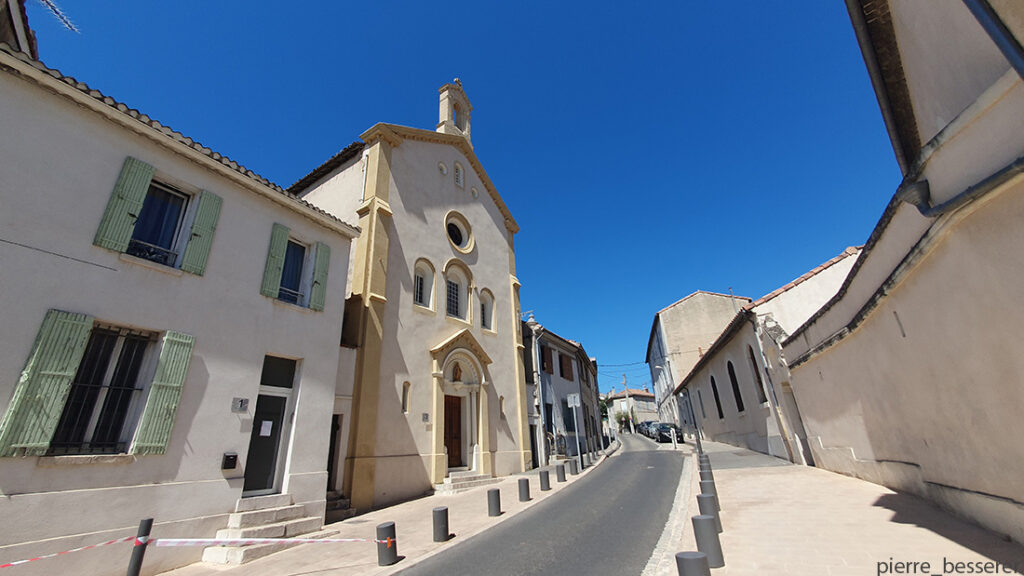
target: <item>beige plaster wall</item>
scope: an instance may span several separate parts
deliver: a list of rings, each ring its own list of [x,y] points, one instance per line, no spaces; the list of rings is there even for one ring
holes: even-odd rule
[[[496,476],[520,471],[520,444],[517,434],[516,331],[519,319],[511,317],[508,231],[502,214],[467,158],[454,145],[405,139],[392,149],[388,201],[393,215],[388,219],[387,302],[383,318],[383,333],[375,456],[374,507],[418,496],[433,488],[430,477],[434,427],[443,425],[443,415],[434,413],[431,349],[463,329],[469,329],[492,360],[484,375],[491,384],[486,386],[490,451]],[[355,217],[356,198],[362,198],[362,180],[351,176],[360,169],[354,160],[304,197],[329,211],[351,210],[343,218]],[[446,317],[444,268],[454,259],[470,269],[472,289],[469,299],[467,321]],[[429,309],[413,304],[413,276],[416,261],[425,258],[434,268],[433,303]],[[467,255],[457,251],[448,240],[444,220],[452,209],[462,215],[470,224],[475,247]],[[494,331],[480,328],[479,295],[485,288],[494,296]],[[465,169],[465,187],[454,185],[454,166],[457,161]],[[402,386],[410,382],[409,411],[401,412]],[[441,173],[438,163],[444,163],[448,173]],[[499,409],[504,396],[505,412]]]
[[[303,216],[263,198],[221,174],[201,166],[162,145],[124,129],[97,114],[7,74],[0,74],[0,121],[2,169],[0,173],[0,282],[0,322],[5,326],[0,353],[0,412],[6,409],[47,308],[87,313],[104,322],[159,332],[174,330],[194,335],[195,346],[167,454],[121,458],[119,463],[89,463],[89,457],[0,458],[0,512],[5,528],[0,535],[0,557],[16,559],[104,540],[112,534],[133,534],[140,518],[155,517],[155,532],[207,536],[223,526],[239,495],[264,354],[300,359],[292,437],[288,447],[284,489],[313,514],[323,514],[328,435],[338,361],[338,338],[343,310],[349,240]],[[155,166],[159,176],[192,190],[207,189],[223,197],[223,205],[204,277],[183,273],[96,247],[91,243],[124,160],[129,154]],[[326,310],[314,312],[264,297],[259,292],[273,222],[283,222],[305,241],[323,241],[332,247]],[[196,554],[157,554],[148,567],[165,569],[195,559]],[[238,452],[239,469],[221,472],[222,453]],[[249,413],[231,413],[233,397],[249,398]],[[45,570],[58,571],[73,564],[51,559]]]
[[[664,342],[674,376],[679,379],[685,377],[700,358],[701,354],[698,349],[706,351],[741,307],[748,303],[750,299],[699,292],[659,312],[663,332],[665,336]]]
[[[926,143],[1008,69],[1009,65],[961,0],[890,0],[893,24],[922,143]]]
[[[992,528],[1024,542],[1024,484],[1024,454],[1019,409],[1024,403],[1024,389],[1019,384],[1019,375],[1024,373],[1024,358],[1016,351],[1013,337],[1024,319],[1018,301],[1024,260],[1018,248],[1024,240],[1019,222],[1024,215],[1024,184],[1017,184],[986,203],[962,223],[947,230],[942,242],[898,288],[891,293],[860,328],[838,346],[793,369],[793,385],[817,462],[821,466],[929,497]]]

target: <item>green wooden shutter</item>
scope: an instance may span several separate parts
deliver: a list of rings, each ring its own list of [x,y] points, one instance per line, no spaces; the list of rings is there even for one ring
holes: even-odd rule
[[[212,243],[213,236],[218,221],[222,203],[222,198],[204,189],[198,196],[198,203],[191,229],[191,233],[182,260],[181,269],[194,274],[203,275]]]
[[[93,320],[90,316],[50,309],[46,314],[40,328],[8,409],[0,422],[0,456],[14,456],[23,451],[23,455],[42,455],[47,452],[52,436],[61,416],[70,386],[86,348]]]
[[[164,454],[169,441],[188,368],[195,339],[187,334],[168,331],[165,335],[156,372],[131,451],[132,454]]]
[[[314,310],[321,311],[324,309],[330,257],[330,246],[321,242],[317,242],[316,247],[315,264],[313,272],[313,282],[310,295],[309,308]]]
[[[290,229],[282,224],[274,223],[272,231],[271,240],[266,263],[261,292],[265,296],[276,298],[279,293]]]
[[[94,240],[95,245],[121,252],[126,251],[134,230],[135,225],[154,173],[154,169],[151,165],[129,156],[124,163],[119,177],[102,218]]]

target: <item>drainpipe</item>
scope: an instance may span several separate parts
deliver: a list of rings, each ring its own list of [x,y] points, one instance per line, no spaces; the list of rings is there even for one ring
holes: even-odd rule
[[[1024,50],[990,5],[987,0],[963,0],[965,4],[985,31],[993,41],[997,47],[1013,68],[1017,71],[1018,75],[1024,78]]]
[[[947,201],[931,207],[930,198],[930,189],[928,181],[924,179],[901,186],[895,195],[898,199],[916,207],[922,215],[928,218],[936,218],[965,205],[977,198],[1009,182],[1024,172],[1024,156],[1021,156],[1000,170],[974,185],[969,187]]]
[[[534,378],[539,402],[540,428],[539,432],[541,437],[538,447],[541,452],[541,456],[538,460],[541,467],[548,466],[548,452],[546,442],[545,407],[544,397],[540,372],[539,335],[543,328],[535,319],[533,314],[531,313],[527,322],[532,334],[533,368]]]

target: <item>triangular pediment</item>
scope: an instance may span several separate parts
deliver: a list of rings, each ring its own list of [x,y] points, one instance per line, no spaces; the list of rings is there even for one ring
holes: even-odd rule
[[[483,365],[488,365],[492,362],[481,344],[473,335],[469,329],[463,329],[447,338],[430,350],[431,356],[440,361],[444,360],[450,352],[456,349],[462,348],[470,350]]]

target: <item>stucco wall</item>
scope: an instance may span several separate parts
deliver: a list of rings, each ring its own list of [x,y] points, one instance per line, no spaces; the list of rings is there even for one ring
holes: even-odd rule
[[[512,316],[508,234],[504,217],[466,157],[452,145],[405,139],[391,150],[388,203],[393,214],[388,223],[387,305],[383,320],[384,341],[380,361],[380,392],[377,411],[376,459],[374,506],[418,496],[432,489],[429,476],[434,426],[443,426],[443,414],[433,414],[433,375],[431,349],[463,329],[469,329],[493,362],[486,369],[489,386],[484,387],[491,430],[489,439],[495,475],[507,475],[520,469],[516,367],[516,333],[520,320]],[[356,204],[350,199],[362,197],[362,181],[349,176],[359,165],[351,164],[308,193],[305,198],[330,210],[353,210],[344,218],[353,217]],[[470,269],[473,289],[469,297],[467,321],[446,317],[444,269],[454,259]],[[418,259],[426,259],[434,269],[433,302],[430,309],[413,304],[414,267]],[[454,209],[470,224],[475,248],[468,254],[459,253],[449,241],[445,227],[447,214]],[[479,298],[485,288],[494,296],[494,330],[481,329]],[[456,161],[465,169],[465,185],[459,188],[453,180]],[[410,382],[409,413],[401,413],[402,387]],[[438,163],[445,164],[446,174],[439,171]],[[505,411],[500,411],[503,396]]]
[[[1018,305],[1020,270],[1024,270],[1024,259],[1017,248],[1024,240],[1019,222],[1024,215],[1024,184],[1003,192],[955,228],[949,229],[943,241],[855,332],[839,345],[793,369],[793,385],[818,464],[824,467],[929,497],[1024,542],[1024,491],[1019,479],[1024,476],[1024,449],[1018,408],[1024,404],[1024,389],[1018,383],[1024,364],[1013,339],[1024,317]]]
[[[258,196],[234,182],[76,105],[7,74],[0,74],[0,132],[8,136],[0,140],[0,204],[0,294],[0,321],[5,326],[0,355],[0,411],[6,410],[46,310],[53,308],[90,314],[99,321],[157,332],[173,330],[193,335],[195,346],[166,455],[121,458],[119,463],[89,463],[89,457],[3,458],[0,467],[0,513],[6,528],[0,536],[0,558],[18,559],[133,533],[141,517],[156,518],[155,535],[209,536],[224,526],[240,492],[264,354],[300,359],[292,437],[303,441],[289,442],[284,489],[315,514],[323,513],[329,422],[338,363],[338,338],[343,308],[350,241],[306,218]],[[188,191],[211,190],[224,200],[204,277],[183,273],[94,246],[92,241],[126,155],[154,164],[159,178],[181,185]],[[260,296],[260,286],[273,222],[287,224],[302,240],[326,242],[332,249],[325,311],[314,312]],[[197,559],[201,549],[185,551],[156,551],[147,559],[147,570],[165,569]],[[117,566],[107,551],[97,551],[89,557],[73,559],[74,572],[104,574],[100,565]],[[239,469],[221,472],[222,453],[238,452]],[[232,397],[249,398],[249,413],[231,413]],[[59,573],[63,560],[50,560],[43,571]],[[54,538],[41,545],[24,544]],[[37,568],[21,567],[26,575]]]

